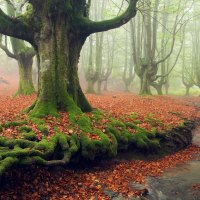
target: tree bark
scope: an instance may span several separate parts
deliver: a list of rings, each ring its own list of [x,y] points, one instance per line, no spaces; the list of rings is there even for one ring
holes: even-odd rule
[[[52,27],[51,30],[43,30],[44,32],[38,44],[38,52],[40,65],[39,76],[40,81],[39,84],[39,93],[37,101],[31,115],[40,116],[49,114],[56,115],[57,110],[68,111],[75,107],[79,108],[83,111],[91,111],[91,107],[82,91],[79,83],[78,72],[78,64],[80,53],[82,46],[85,41],[85,38],[71,36],[68,29],[69,29],[67,21],[63,20],[60,20],[50,25],[52,22],[46,22],[49,23],[48,28]],[[70,36],[66,37],[66,35],[70,35]]]
[[[18,89],[16,93],[16,95],[29,95],[35,92],[34,86],[33,83],[32,74],[32,70],[33,58],[31,57],[20,56],[19,60],[18,58],[19,74],[19,82]]]
[[[150,78],[148,74],[148,68],[146,67],[143,72],[141,76],[141,82],[140,95],[152,95],[150,88],[150,82],[151,84]]]
[[[87,92],[88,93],[95,94],[96,93],[94,89],[94,81],[90,80],[88,80],[87,85],[86,93]]]
[[[187,86],[186,88],[186,92],[185,96],[190,96],[190,87]]]

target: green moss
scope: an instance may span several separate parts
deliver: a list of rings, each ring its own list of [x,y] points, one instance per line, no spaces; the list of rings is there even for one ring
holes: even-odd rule
[[[179,128],[185,128],[185,123],[183,122],[181,122],[179,126]]]
[[[29,120],[33,123],[39,125],[45,124],[45,121],[39,118],[31,117],[29,117]]]
[[[96,109],[91,112],[92,114],[92,119],[93,119],[97,122],[105,116],[103,116],[104,112],[103,111]]]
[[[129,115],[129,118],[136,119],[138,117],[137,113],[133,112]]]
[[[19,160],[18,164],[21,165],[29,165],[33,164],[46,165],[47,163],[47,161],[39,156],[33,156],[31,157],[26,157]]]
[[[141,121],[139,120],[134,120],[133,123],[136,124],[141,124]]]
[[[38,130],[44,134],[46,137],[48,135],[49,131],[47,127],[42,125],[39,125],[38,128]]]
[[[152,133],[155,137],[156,136],[157,130],[154,126],[151,130],[151,135]]]
[[[53,126],[55,127],[53,128],[55,132],[59,132],[59,128],[57,126]]]
[[[30,131],[31,132],[25,132],[21,134],[24,139],[32,141],[37,141],[38,139],[34,132]]]
[[[117,152],[117,143],[115,139],[114,138],[111,142],[109,138],[109,137],[101,132],[97,131],[96,135],[97,134],[101,139],[100,140],[92,139],[92,140],[87,136],[83,133],[82,133],[80,138],[81,144],[81,154],[83,158],[90,160],[94,160],[95,158],[102,157],[111,157],[116,156]],[[111,138],[113,138],[112,135]]]
[[[43,139],[35,145],[33,149],[36,150],[43,152],[44,156],[43,157],[47,159],[51,157],[54,153],[55,149],[57,145],[57,141],[56,137],[52,137],[50,141],[48,141],[45,139]]]
[[[1,175],[10,167],[14,164],[18,162],[18,159],[14,157],[9,157],[5,158],[5,159],[0,161],[0,175]]]
[[[23,126],[18,129],[20,132],[27,132],[27,133],[32,131],[32,128],[28,126]]]
[[[141,149],[145,150],[146,149],[154,150],[160,148],[160,144],[158,139],[153,139],[155,136],[153,134],[149,133],[146,133],[142,132],[144,133],[140,132],[142,133],[136,134],[134,135],[132,139],[133,144],[138,148]]]
[[[30,113],[30,116],[36,118],[42,118],[46,116],[47,115],[51,115],[57,117],[59,117],[59,115],[58,115],[55,103],[51,102],[45,102],[38,100],[35,105],[33,109]]]
[[[15,121],[11,122],[8,122],[2,125],[3,127],[7,128],[17,126],[21,126],[27,124],[27,122],[25,121]]]
[[[91,130],[91,122],[90,118],[83,114],[84,115],[78,116],[77,122],[76,122],[80,129],[86,132],[90,132]]]
[[[1,124],[0,127],[0,133],[3,132],[3,128]]]
[[[159,126],[163,127],[164,126],[163,122],[159,119],[154,118],[149,116],[150,117],[147,117],[143,120],[148,123],[152,126],[154,127]]]

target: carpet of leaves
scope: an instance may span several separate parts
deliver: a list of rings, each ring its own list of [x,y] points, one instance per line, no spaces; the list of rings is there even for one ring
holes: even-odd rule
[[[93,126],[100,129],[104,131],[106,123],[108,122],[111,117],[129,122],[136,120],[140,121],[139,126],[146,129],[151,130],[152,127],[156,127],[157,131],[165,131],[178,126],[183,123],[187,119],[192,119],[200,117],[200,113],[192,106],[188,104],[188,99],[185,100],[181,99],[175,99],[171,97],[154,96],[150,97],[143,97],[127,93],[120,93],[116,94],[105,94],[100,96],[94,95],[87,95],[88,99],[94,108],[98,108],[106,111],[104,118],[100,120],[98,124],[93,121]],[[35,95],[25,97],[23,96],[15,98],[4,96],[0,96],[0,123],[4,123],[8,121],[19,120],[28,120],[28,126],[31,126],[33,130],[36,134],[39,139],[42,137],[42,133],[37,129],[37,125],[33,123],[27,119],[27,115],[20,113],[20,111],[31,105],[34,101],[36,97]],[[45,123],[49,131],[48,138],[55,134],[54,126],[55,126],[62,132],[69,135],[73,133],[79,135],[79,130],[70,123],[67,113],[60,113],[61,118],[57,119],[51,116],[46,116]],[[18,127],[12,127],[8,129],[4,129],[0,136],[2,136],[18,138],[19,134]],[[129,117],[132,113],[136,113],[137,117],[133,119]],[[192,103],[200,101],[199,97],[195,97]],[[92,118],[92,115],[88,113],[87,115]],[[92,135],[89,136],[93,139]]]
[[[134,161],[106,161],[91,168],[81,169],[67,168],[69,169],[51,169],[38,167],[34,166],[27,168],[11,170],[6,175],[4,187],[0,191],[0,199],[8,200],[13,199],[21,200],[26,199],[40,200],[49,199],[55,200],[66,199],[101,199],[109,199],[103,191],[106,189],[119,192],[128,197],[140,195],[143,191],[137,191],[130,187],[130,183],[135,182],[145,185],[145,177],[150,176],[160,176],[165,170],[192,159],[194,154],[200,154],[200,148],[196,146],[191,146],[184,150],[157,160],[151,161],[136,160]],[[199,113],[192,105],[188,104],[188,99],[175,99],[171,97],[141,97],[130,94],[114,94],[110,95],[106,94],[102,96],[90,95],[87,96],[93,107],[99,108],[107,111],[109,116],[119,119],[123,116],[128,116],[132,113],[137,113],[137,119],[141,121],[140,126],[150,129],[152,124],[148,124],[145,120],[150,113],[153,118],[163,121],[160,130],[166,130],[176,126],[182,123],[184,119],[192,119],[199,117]],[[35,101],[35,95],[26,97],[22,96],[14,99],[12,97],[0,96],[0,122],[12,121],[18,119],[27,119],[26,115],[19,112]],[[76,133],[78,134],[78,130],[72,130],[66,113],[60,113],[61,117],[59,121],[53,117],[47,116],[46,121],[51,137],[54,133],[53,126],[58,126],[61,131],[67,134]],[[1,135],[9,137],[17,137],[18,133],[17,127],[12,127],[3,131]],[[29,124],[40,139],[41,133],[37,130],[37,126],[29,121]],[[200,101],[199,97],[192,99],[192,103]],[[103,129],[106,122],[106,116],[100,128]],[[125,117],[125,120],[129,120],[129,118]],[[194,186],[196,189],[198,186]]]
[[[6,174],[7,178],[6,179],[9,184],[0,190],[0,199],[8,200],[13,199],[27,200],[30,199],[37,200],[50,199],[54,200],[67,199],[75,200],[82,199],[109,199],[102,190],[107,189],[114,191],[119,192],[126,197],[138,196],[143,192],[140,190],[136,191],[131,187],[130,183],[133,182],[145,184],[145,176],[160,176],[167,169],[175,167],[177,164],[181,164],[186,162],[192,158],[194,153],[200,153],[200,148],[196,146],[191,146],[184,150],[155,161],[141,161],[143,160],[112,162],[114,163],[105,162],[89,169],[73,170],[75,169],[53,169],[34,167],[11,171]]]

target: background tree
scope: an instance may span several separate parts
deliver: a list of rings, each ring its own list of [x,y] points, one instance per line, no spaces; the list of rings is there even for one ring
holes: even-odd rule
[[[124,59],[125,57],[124,66],[123,77],[123,81],[125,85],[125,91],[128,92],[129,92],[129,90],[131,83],[132,83],[135,76],[134,65],[133,61],[133,57],[131,56],[130,52],[134,53],[134,49],[129,50],[129,48],[133,48],[133,46],[129,45],[130,43],[130,38],[128,32],[127,28],[126,30],[125,28],[125,54]],[[133,19],[131,22],[132,23],[134,23]]]
[[[33,57],[35,56],[35,52],[33,48],[34,47],[29,47],[23,40],[19,40],[11,37],[10,39],[11,47],[12,50],[9,50],[8,43],[8,39],[6,36],[3,44],[3,39],[1,35],[0,37],[0,47],[9,57],[14,59],[17,61],[19,69],[19,82],[18,89],[16,93],[16,95],[28,95],[34,93],[35,91],[32,78],[32,73]],[[12,3],[10,0],[10,2],[6,4],[7,10],[7,12],[10,16],[15,17],[21,13],[22,11],[20,5],[16,8],[13,1]]]
[[[164,62],[172,55],[174,47],[177,34],[181,27],[184,22],[183,18],[186,13],[182,12],[181,1],[179,1],[178,7],[175,13],[176,13],[173,25],[171,36],[171,41],[169,50],[166,53],[162,48],[166,48],[167,45],[161,46],[161,52],[158,49],[158,43],[159,39],[158,35],[159,25],[159,16],[157,11],[160,5],[161,1],[157,0],[152,2],[148,1],[142,1],[141,6],[143,10],[142,16],[143,24],[142,28],[139,28],[142,20],[138,17],[138,23],[131,23],[131,29],[132,45],[134,50],[133,56],[136,74],[139,76],[141,83],[140,94],[144,95],[145,94],[151,94],[150,85],[154,86],[161,95],[161,91],[160,84],[162,87],[162,79],[159,86],[159,84],[156,82],[159,77],[163,76],[157,75],[159,71],[159,66]],[[166,15],[162,22],[166,25],[167,21]],[[164,65],[161,70],[161,73],[164,73]],[[165,37],[165,31],[161,36]],[[163,38],[162,41],[169,41]],[[153,14],[151,14],[151,7],[153,11]],[[163,9],[166,9],[165,5]]]

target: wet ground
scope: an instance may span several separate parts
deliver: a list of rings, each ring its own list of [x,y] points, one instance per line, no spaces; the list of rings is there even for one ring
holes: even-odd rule
[[[146,197],[129,198],[129,200],[139,200],[137,199],[144,200],[200,200],[200,190],[194,190],[192,186],[200,182],[200,154],[194,155],[195,159],[185,164],[178,165],[178,166],[172,169],[167,170],[161,177],[148,177],[146,181],[146,186],[139,185],[132,183],[129,184],[134,188],[139,189],[147,189],[149,194],[144,196]],[[121,155],[119,153],[118,160],[127,160],[140,159],[140,156],[137,157],[133,156],[133,152],[128,152]],[[193,139],[193,144],[200,146],[200,127],[197,127],[193,133],[194,134]],[[105,191],[106,194],[109,195],[112,200],[128,200],[124,198],[123,198],[121,194],[110,191]],[[146,160],[157,159],[152,157],[145,157]]]
[[[158,178],[153,178],[149,177],[147,181],[148,185],[149,194],[146,199],[153,200],[200,200],[200,190],[193,190],[192,187],[195,184],[200,183],[200,155],[195,155],[196,159],[186,164],[183,164],[176,167],[165,172],[163,176]],[[198,128],[194,131],[193,144],[198,145],[200,146],[200,128]]]

